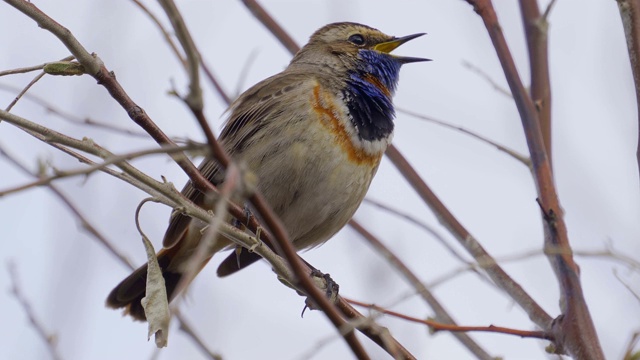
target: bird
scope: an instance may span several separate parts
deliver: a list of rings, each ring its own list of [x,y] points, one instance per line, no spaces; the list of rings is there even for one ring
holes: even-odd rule
[[[219,142],[232,159],[243,162],[258,178],[257,187],[282,222],[296,250],[308,249],[323,244],[347,224],[361,203],[379,166],[382,157],[393,137],[395,112],[392,100],[398,83],[400,67],[404,64],[431,60],[424,58],[398,56],[390,53],[397,47],[424,34],[419,33],[402,37],[391,36],[366,25],[349,22],[327,24],[310,35],[309,42],[297,52],[284,70],[258,83],[241,94],[228,108],[229,116],[219,136]],[[205,223],[174,210],[163,240],[163,249],[156,255],[164,276],[169,302],[177,296],[177,286],[186,270],[190,257],[200,242]],[[105,304],[111,308],[122,308],[137,321],[146,319],[141,299],[145,296],[146,263],[113,288]],[[249,251],[235,251],[223,261],[217,271],[219,277],[227,276],[259,260],[261,256]],[[205,158],[199,166],[200,172],[215,186],[224,182],[224,171],[213,158]],[[195,204],[212,210],[212,204],[207,204],[206,196],[189,181],[181,192]],[[233,243],[225,238],[216,242],[214,253],[232,247]],[[210,257],[201,264],[200,269],[209,261]]]

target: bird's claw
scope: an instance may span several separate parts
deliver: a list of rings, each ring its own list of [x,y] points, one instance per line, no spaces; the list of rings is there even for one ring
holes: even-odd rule
[[[339,291],[339,285],[331,278],[330,274],[325,274],[320,271],[316,269],[313,269],[310,275],[318,287],[325,290],[325,294],[328,299],[333,303],[335,303],[338,297]],[[307,308],[311,310],[316,310],[320,308],[317,305],[311,298],[307,297],[305,301],[305,306],[302,311],[301,316],[302,318]]]

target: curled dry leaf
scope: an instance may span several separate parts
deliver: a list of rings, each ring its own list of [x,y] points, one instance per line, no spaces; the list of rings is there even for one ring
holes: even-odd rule
[[[152,243],[143,235],[143,242],[147,254],[148,262],[148,267],[146,289],[146,295],[141,301],[148,323],[148,339],[154,334],[157,348],[167,347],[168,338],[168,331],[170,316],[165,284],[159,264]]]

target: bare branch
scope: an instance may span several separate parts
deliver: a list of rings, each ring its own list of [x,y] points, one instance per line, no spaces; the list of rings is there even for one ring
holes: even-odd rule
[[[187,62],[182,54],[177,47],[168,31],[164,27],[160,21],[155,14],[148,9],[143,3],[138,0],[132,0],[133,3],[140,8],[140,10],[144,12],[156,26],[160,31],[163,37],[176,57],[185,68],[188,66]]]
[[[476,133],[459,126],[453,125],[443,121],[405,109],[397,108],[397,111],[417,118],[423,120],[451,129],[459,131],[472,137],[497,148],[498,150],[503,152],[517,160],[530,169],[532,165],[530,159],[526,156],[521,154],[516,151],[511,149],[485,137]]]
[[[548,56],[548,31],[549,25],[547,20],[555,0],[550,3],[543,17],[538,7],[537,0],[520,0],[520,6],[522,19],[528,47],[531,78],[530,81],[530,97],[538,113],[538,120],[541,131],[543,143],[549,160],[550,166],[552,165],[552,150],[551,93]]]
[[[20,68],[13,69],[2,71],[0,71],[0,77],[4,76],[31,72],[34,71],[41,70],[49,63],[45,63],[43,64]]]
[[[45,75],[45,72],[42,72],[39,74],[31,80],[23,90],[18,93],[18,94],[9,104],[5,109],[5,111],[10,111],[25,93],[38,81]]]
[[[24,310],[33,328],[46,345],[46,347],[52,359],[57,360],[61,360],[62,358],[58,352],[55,335],[48,333],[41,321],[36,316],[29,302],[23,293],[20,287],[15,263],[11,262],[8,262],[7,267],[12,284],[11,292]]]
[[[74,170],[54,170],[54,175],[46,177],[42,176],[38,180],[11,188],[4,190],[0,190],[0,197],[35,187],[46,185],[50,185],[54,181],[60,179],[81,175],[89,175],[110,165],[117,164],[121,162],[153,154],[167,154],[177,152],[200,150],[205,150],[206,146],[191,144],[183,146],[178,146],[167,148],[163,147],[133,152],[108,158],[104,162]]]
[[[363,202],[373,205],[381,209],[399,217],[417,226],[422,229],[433,237],[439,242],[450,252],[452,256],[456,258],[460,261],[466,263],[468,262],[457,250],[450,245],[443,235],[439,233],[436,229],[430,226],[411,215],[407,213],[392,208],[376,200],[369,198],[365,198]]]
[[[511,93],[506,89],[499,84],[489,75],[481,69],[470,62],[463,60],[462,65],[471,71],[479,76],[492,86],[499,93],[511,99],[513,98]]]
[[[533,172],[545,226],[545,248],[558,248],[562,251],[548,256],[560,285],[561,293],[560,301],[562,313],[551,325],[558,346],[557,351],[561,352],[568,351],[572,356],[582,359],[604,359],[604,355],[585,300],[579,276],[579,269],[572,256],[566,225],[563,219],[563,211],[556,192],[554,181],[537,110],[525,89],[520,78],[492,4],[491,0],[467,0],[482,19],[494,46],[519,112],[533,166]]]
[[[190,338],[195,342],[197,346],[209,359],[214,360],[223,360],[222,356],[211,351],[206,345],[203,340],[193,329],[189,322],[184,318],[180,312],[176,312],[175,316],[180,323],[178,328],[185,333]]]
[[[259,21],[267,28],[292,55],[296,53],[299,49],[299,47],[293,39],[264,9],[256,0],[241,0],[244,4]]]
[[[490,264],[485,269],[490,278],[501,288],[515,300],[519,305],[539,327],[546,329],[551,321],[550,316],[506,273],[484,249],[481,245],[453,215],[433,192],[415,170],[392,144],[387,150],[386,154],[415,190],[432,209],[440,221],[456,238],[460,243],[474,258],[479,263]]]
[[[436,314],[436,319],[440,322],[455,325],[455,322],[438,300],[416,275],[387,247],[383,243],[356,221],[352,219],[348,224],[366,239],[368,243],[374,247],[378,253],[382,255],[411,285],[416,291],[429,305]],[[472,339],[466,333],[454,333],[453,335],[471,352],[479,359],[491,360],[495,358],[490,355]]]
[[[367,304],[353,300],[348,300],[350,303],[361,306],[389,315],[409,321],[426,325],[433,331],[448,331],[457,334],[461,332],[492,332],[518,336],[524,338],[535,338],[549,340],[554,340],[551,336],[541,331],[527,331],[508,328],[491,325],[487,326],[460,326],[453,324],[444,323],[427,319],[420,319],[382,308],[373,304]],[[492,360],[496,358],[488,358]]]
[[[640,172],[640,0],[615,0],[617,1],[625,34],[627,45],[633,76],[636,94],[636,101],[638,117],[638,142],[637,155],[638,169]]]
[[[620,277],[615,269],[613,273],[616,278],[640,303],[640,293],[638,293],[625,281]]]
[[[114,246],[109,240],[101,234],[70,200],[59,188],[52,184],[47,185],[51,190],[69,209],[79,220],[83,228],[93,235],[96,239],[101,244],[122,263],[130,268],[133,268],[133,266],[128,258],[118,250]],[[3,156],[16,167],[23,171],[23,172],[36,178],[40,176],[36,173],[32,172],[23,164],[17,160],[17,158],[10,154],[0,145],[0,155]]]
[[[176,35],[185,53],[188,66],[186,68],[189,78],[189,92],[185,99],[190,108],[201,112],[204,106],[200,84],[199,71],[200,67],[199,63],[200,59],[199,53],[193,39],[190,34],[184,21],[173,0],[159,0],[160,5],[168,16]]]
[[[88,118],[83,118],[60,109],[38,96],[30,93],[24,93],[22,97],[44,108],[44,110],[57,116],[64,120],[77,124],[93,126],[97,127],[118,133],[133,136],[148,138],[150,136],[145,132],[137,131],[125,128],[118,127],[110,123],[102,122]],[[0,83],[0,89],[10,92],[20,93],[22,90],[10,85]]]

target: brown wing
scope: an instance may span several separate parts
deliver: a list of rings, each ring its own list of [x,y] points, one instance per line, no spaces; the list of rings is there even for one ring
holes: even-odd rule
[[[165,233],[163,241],[163,248],[171,248],[180,241],[186,232],[191,221],[191,217],[182,214],[178,212],[174,212],[171,216],[169,225]],[[222,180],[222,174],[217,163],[209,159],[206,159],[200,164],[199,169],[203,176],[209,180],[213,185],[218,186]],[[195,188],[190,180],[189,180],[182,190],[182,194],[198,206],[204,206],[204,194]]]
[[[284,71],[255,85],[240,96],[229,108],[231,114],[221,133],[219,140],[224,149],[233,157],[241,157],[244,150],[250,144],[252,139],[274,118],[279,114],[279,110],[283,107],[282,97],[290,96],[292,91],[300,87],[304,81],[310,79],[310,74]],[[164,237],[163,244],[164,248],[170,248],[176,245],[185,234],[192,219],[188,216],[175,211],[171,216],[169,225]],[[224,175],[216,161],[206,158],[199,166],[200,171],[213,185],[218,186],[224,179]],[[181,192],[198,206],[204,206],[204,194],[195,188],[189,180]]]

